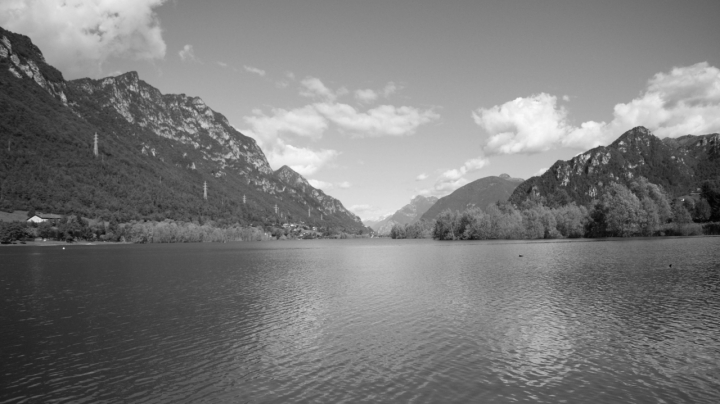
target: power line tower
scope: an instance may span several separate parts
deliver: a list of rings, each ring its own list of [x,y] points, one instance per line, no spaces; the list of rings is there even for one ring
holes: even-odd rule
[[[277,204],[275,204],[274,209],[276,216],[278,213],[278,208]]]
[[[208,197],[207,196],[207,184],[205,180],[204,183],[204,198],[206,201]]]
[[[246,204],[246,196],[244,193],[243,198],[243,204]]]
[[[98,137],[97,133],[95,133],[94,138],[94,147],[93,152],[94,150],[94,155],[97,159],[99,153],[98,150]]]
[[[308,208],[308,218],[312,217],[311,216],[311,208]]]

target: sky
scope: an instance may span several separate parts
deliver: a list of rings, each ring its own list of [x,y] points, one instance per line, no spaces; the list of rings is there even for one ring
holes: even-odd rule
[[[41,48],[48,62],[60,69],[67,80],[84,77],[99,78],[132,71],[164,93],[181,93],[202,98],[212,109],[225,115],[235,128],[258,141],[274,170],[286,163],[367,221],[396,211],[418,195],[441,197],[475,179],[505,173],[522,179],[537,175],[552,165],[598,145],[606,145],[631,128],[642,124],[661,137],[720,132],[720,1],[635,0],[631,2],[562,0],[553,1],[299,0],[219,1],[161,0],[0,0],[0,26],[27,35]]]

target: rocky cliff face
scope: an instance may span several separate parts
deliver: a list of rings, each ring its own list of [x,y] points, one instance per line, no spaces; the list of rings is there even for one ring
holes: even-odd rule
[[[44,57],[41,52],[31,41],[28,37],[10,32],[0,27],[0,60],[9,61],[7,69],[15,78],[20,79],[26,77],[32,80],[43,89],[67,106],[67,99],[65,93],[65,82],[61,73],[56,69],[46,63]]]
[[[201,216],[258,223],[285,221],[302,221],[315,225],[358,230],[363,227],[358,217],[346,210],[339,201],[310,186],[303,177],[286,167],[273,173],[264,154],[255,141],[234,129],[225,117],[205,104],[202,99],[181,94],[164,94],[139,78],[135,72],[98,80],[88,79],[65,81],[59,71],[47,64],[39,49],[28,38],[0,28],[0,137],[8,147],[1,150],[0,183],[0,204],[20,208],[39,208],[60,213],[91,212],[117,212],[131,218],[145,217],[186,219]],[[95,133],[99,140],[99,155],[90,154]],[[30,186],[27,176],[29,172],[37,172],[38,179]],[[210,196],[205,200],[203,190],[207,183]],[[33,150],[34,158],[29,158],[22,150]]]
[[[110,77],[99,80],[82,79],[69,82],[68,85],[77,91],[78,96],[86,95],[105,108],[114,110],[130,123],[149,130],[158,136],[170,139],[191,146],[199,152],[204,160],[211,161],[218,165],[221,176],[229,169],[257,179],[256,171],[263,174],[272,174],[272,170],[255,140],[242,134],[233,128],[225,117],[209,108],[199,97],[189,97],[182,94],[177,95],[173,94],[163,95],[155,88],[140,80],[136,72],[130,72],[116,77]]]
[[[312,187],[306,179],[286,165],[274,172],[274,175],[290,187],[282,191],[290,195],[297,195],[309,197],[310,200],[318,205],[316,209],[324,215],[340,214],[348,217],[358,224],[362,226],[362,220],[353,213],[346,209],[340,201],[326,194],[321,190]]]
[[[529,179],[520,185],[511,196],[510,201],[517,204],[530,197],[544,197],[552,204],[562,204],[572,201],[582,204],[587,204],[602,194],[603,188],[614,182],[619,182],[627,185],[639,176],[645,177],[651,182],[662,186],[673,195],[679,195],[693,191],[705,180],[715,177],[720,173],[720,160],[718,156],[720,135],[716,134],[697,136],[688,135],[680,138],[660,140],[644,127],[636,127],[626,132],[610,145],[598,147],[582,153],[567,161],[558,161],[543,175]]]

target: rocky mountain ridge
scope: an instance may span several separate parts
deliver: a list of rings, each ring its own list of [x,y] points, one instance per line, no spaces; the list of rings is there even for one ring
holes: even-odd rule
[[[0,208],[39,209],[64,213],[80,210],[85,214],[107,215],[113,212],[127,218],[164,218],[187,219],[198,216],[249,222],[277,222],[285,220],[302,220],[320,226],[331,226],[355,231],[363,228],[359,218],[344,208],[341,202],[312,187],[305,179],[293,171],[304,183],[302,187],[288,183],[281,174],[291,169],[284,167],[274,173],[254,139],[244,135],[231,126],[226,117],[210,108],[198,97],[190,97],[183,94],[164,94],[139,78],[135,72],[99,79],[64,80],[61,73],[47,63],[39,50],[29,38],[0,28],[0,136],[7,147],[2,149],[0,169]],[[98,153],[92,154],[95,133],[98,139]],[[206,200],[203,192],[205,185],[210,191]]]
[[[696,136],[688,135],[674,139],[668,138],[661,140],[644,127],[636,127],[624,133],[610,145],[597,147],[578,155],[567,161],[558,161],[540,176],[531,178],[519,185],[509,200],[517,205],[529,197],[545,197],[550,205],[560,205],[573,202],[586,205],[601,194],[604,187],[615,181],[627,185],[639,176],[645,177],[652,183],[660,185],[673,196],[678,196],[696,191],[704,181],[719,178],[720,169],[720,135],[714,134]]]

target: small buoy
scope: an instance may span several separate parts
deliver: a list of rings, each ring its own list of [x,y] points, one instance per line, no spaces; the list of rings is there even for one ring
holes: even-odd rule
[[[65,247],[61,248],[64,250],[65,250]]]
[[[669,267],[672,267],[672,264],[670,264]]]
[[[523,257],[523,255],[519,255],[519,257]]]

